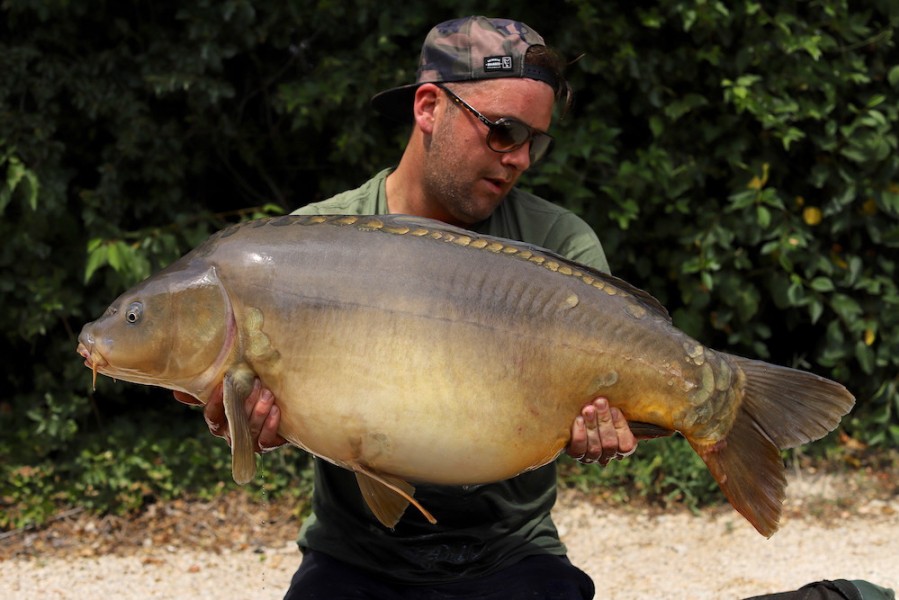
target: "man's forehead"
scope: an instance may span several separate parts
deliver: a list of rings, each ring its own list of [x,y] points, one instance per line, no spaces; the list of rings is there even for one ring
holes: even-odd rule
[[[516,117],[534,127],[539,128],[546,125],[529,122],[538,114],[545,113],[551,117],[555,97],[552,89],[549,85],[539,81],[527,79],[497,79],[472,82],[458,82],[451,86],[465,101],[477,103],[476,109],[486,114],[491,112],[493,117]]]

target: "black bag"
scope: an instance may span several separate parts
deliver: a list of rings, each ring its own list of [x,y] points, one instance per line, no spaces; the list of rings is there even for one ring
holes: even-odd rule
[[[843,579],[832,581],[825,580],[808,584],[798,590],[757,596],[745,600],[894,600],[895,596],[892,590],[886,589],[864,581],[850,581]]]

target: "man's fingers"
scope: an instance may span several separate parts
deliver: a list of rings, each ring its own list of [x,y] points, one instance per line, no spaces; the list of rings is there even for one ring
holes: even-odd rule
[[[618,446],[616,451],[617,455],[615,458],[620,458],[631,455],[636,449],[638,441],[629,427],[626,419],[619,409],[613,407],[611,410],[612,416],[612,420],[616,434],[617,442]]]
[[[256,447],[258,452],[263,453],[271,451],[287,443],[285,439],[278,434],[278,430],[280,423],[280,412],[272,392],[268,389],[262,387],[258,379],[250,396],[253,402],[248,411],[248,415],[252,437],[256,440]]]
[[[268,418],[274,404],[274,397],[271,391],[262,387],[258,379],[257,379],[251,392],[245,401],[245,409],[253,439],[257,439],[262,429],[265,422]]]
[[[603,398],[599,398],[592,403],[596,411],[597,433],[598,439],[595,446],[590,450],[595,450],[598,454],[597,459],[601,460],[603,456],[613,456],[619,449],[618,431],[613,420],[612,410],[609,405],[607,399]]]
[[[579,415],[572,426],[571,439],[565,453],[578,460],[582,460],[586,454],[587,448],[587,434],[586,427],[583,416]]]
[[[288,443],[287,440],[278,434],[278,429],[280,421],[280,412],[278,406],[274,405],[264,423],[257,441],[257,445],[259,453],[265,453],[276,449]]]
[[[600,397],[584,407],[572,426],[572,436],[567,450],[569,455],[581,462],[589,464],[595,462],[605,465],[610,461],[630,454],[635,450],[637,442],[623,414],[616,408],[611,407],[607,399]]]
[[[572,439],[569,444],[568,453],[574,458],[586,464],[595,462],[601,457],[603,450],[603,443],[601,435],[600,411],[598,408],[603,407],[602,403],[598,404],[599,400],[605,403],[605,407],[607,419],[611,422],[611,416],[607,414],[608,406],[606,399],[599,399],[585,406],[580,414],[576,419],[572,431]]]
[[[226,437],[227,431],[227,422],[224,409],[223,397],[220,391],[212,394],[204,407],[204,418],[211,433],[219,437]]]
[[[257,451],[264,453],[275,449],[287,443],[285,439],[278,434],[278,430],[280,422],[280,412],[272,392],[266,388],[262,388],[258,384],[259,391],[254,390],[253,395],[258,398],[253,407],[250,416],[251,433],[256,441]]]
[[[277,448],[288,443],[278,432],[280,421],[280,412],[276,404],[273,393],[262,385],[258,378],[254,383],[253,388],[244,403],[244,409],[248,419],[251,436],[255,443],[258,452],[266,452]],[[223,438],[231,445],[230,434],[224,408],[223,399],[220,388],[211,395],[204,408],[204,417],[212,434]]]

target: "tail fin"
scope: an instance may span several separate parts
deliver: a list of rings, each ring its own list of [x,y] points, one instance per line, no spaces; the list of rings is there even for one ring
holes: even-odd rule
[[[853,406],[855,399],[842,385],[810,373],[749,359],[728,355],[728,359],[746,374],[744,396],[733,426],[726,438],[714,444],[704,444],[689,439],[694,449],[702,457],[730,503],[764,536],[769,537],[777,530],[784,500],[786,483],[780,450],[790,448],[821,438],[836,427]]]

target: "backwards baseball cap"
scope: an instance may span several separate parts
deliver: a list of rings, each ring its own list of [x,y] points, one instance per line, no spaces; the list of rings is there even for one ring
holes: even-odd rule
[[[421,84],[430,83],[471,81],[499,78],[529,78],[545,82],[555,90],[558,83],[556,76],[551,70],[535,65],[525,64],[525,54],[531,46],[544,46],[544,40],[538,33],[523,23],[511,20],[472,16],[441,23],[432,28],[423,43],[416,83],[390,89],[376,94],[371,101],[372,106],[383,115],[399,121],[410,121],[412,114],[412,104],[415,91]]]

